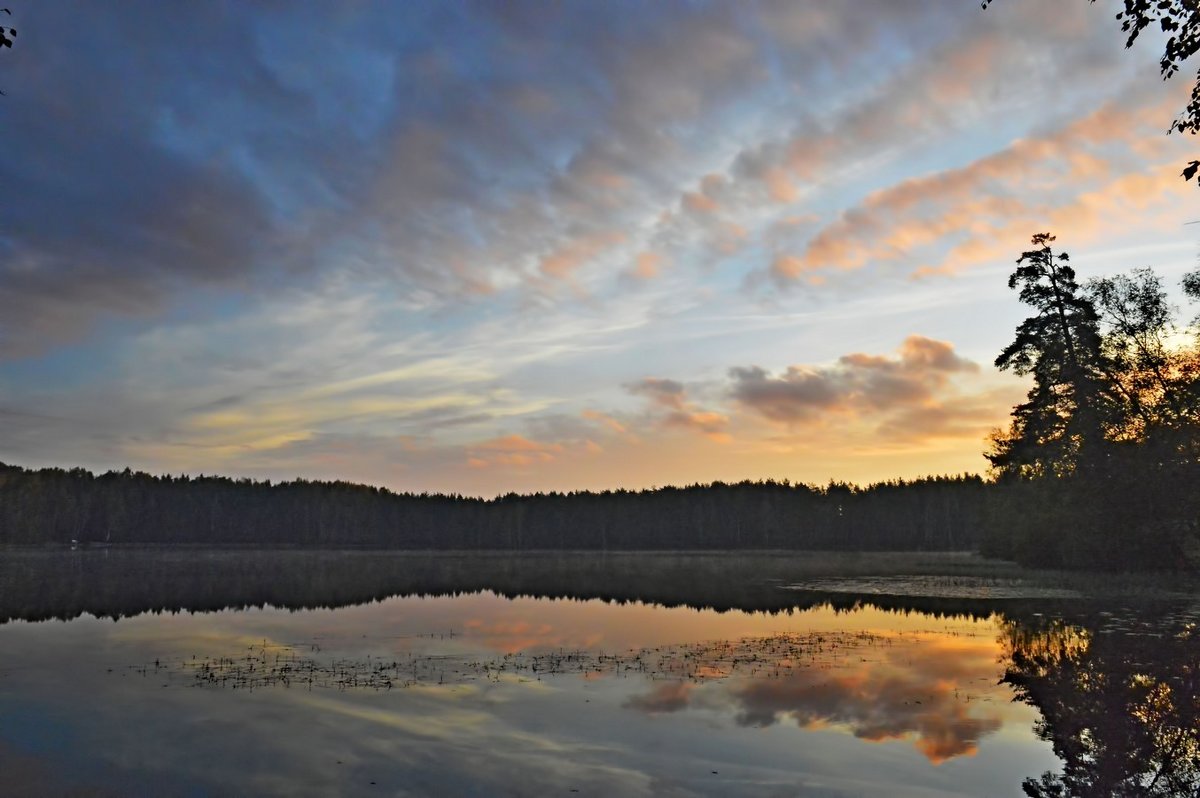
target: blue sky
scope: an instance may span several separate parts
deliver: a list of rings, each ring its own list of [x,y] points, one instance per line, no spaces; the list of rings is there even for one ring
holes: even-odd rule
[[[1191,90],[1186,77],[1160,81],[1153,37],[1128,50],[1106,3],[1005,0],[984,11],[973,1],[785,3],[23,3],[12,6],[19,45],[0,56],[0,374],[0,460],[21,464],[353,479],[401,489],[473,493],[614,487],[767,477],[820,482],[982,470],[984,439],[1023,394],[1023,383],[990,367],[1022,314],[1004,279],[1033,232],[1053,230],[1084,278],[1151,264],[1172,281],[1195,263],[1196,190],[1177,177],[1196,141],[1164,133]]]

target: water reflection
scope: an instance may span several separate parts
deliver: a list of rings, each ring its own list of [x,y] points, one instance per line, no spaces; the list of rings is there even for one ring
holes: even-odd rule
[[[145,612],[201,612],[269,606],[299,610],[351,606],[397,596],[437,596],[489,591],[509,597],[575,598],[727,610],[779,612],[828,604],[849,610],[860,600],[856,592],[819,590],[828,575],[904,573],[920,593],[889,596],[873,590],[875,605],[938,614],[989,616],[994,610],[1021,605],[1021,598],[997,599],[1012,592],[1002,588],[1020,587],[1024,595],[1040,595],[1045,586],[1027,585],[1006,566],[976,562],[961,554],[806,553],[802,555],[703,553],[679,554],[620,553],[465,554],[359,551],[116,549],[66,551],[0,549],[0,621],[70,619],[84,614],[121,619]],[[964,581],[980,588],[963,594]],[[792,590],[799,583],[815,589]],[[1042,597],[1038,608],[1054,602]]]
[[[1002,709],[995,702],[1006,698],[994,688],[995,649],[990,639],[981,638],[963,646],[961,636],[922,634],[881,638],[886,644],[864,645],[841,659],[817,659],[800,668],[783,659],[784,668],[767,667],[765,678],[736,680],[724,686],[724,701],[740,726],[766,727],[789,720],[804,729],[846,728],[858,739],[874,742],[912,739],[915,748],[934,764],[977,752],[980,739],[1003,726]],[[713,706],[713,694],[689,682],[668,682],[630,699],[625,706],[649,713],[679,712],[695,704]]]
[[[1041,711],[1036,734],[1051,744],[1062,762],[1061,772],[1026,779],[1022,787],[1029,796],[1175,796],[1200,794],[1200,641],[1194,623],[1131,617],[1099,616],[1073,624],[1057,619],[1009,621],[1002,626],[1007,658],[1003,682],[1012,686],[1017,697]]]
[[[1103,615],[1091,601],[1022,592],[1010,577],[976,577],[960,559],[906,561],[925,573],[891,596],[787,589],[801,582],[818,585],[822,569],[867,574],[880,563],[841,556],[826,564],[770,556],[492,557],[385,555],[366,552],[108,552],[0,552],[0,619],[63,618],[70,622],[0,623],[0,767],[28,792],[263,794],[548,794],[575,790],[596,795],[867,794],[915,795],[1184,795],[1200,791],[1200,744],[1197,740],[1200,646],[1186,599],[1138,603]],[[223,687],[192,688],[202,664],[228,658]],[[324,675],[307,685],[270,676],[283,665]],[[362,676],[394,663],[388,684]]]
[[[804,729],[846,728],[858,739],[874,742],[909,739],[933,764],[977,752],[979,740],[1002,726],[994,684],[995,642],[992,636],[954,633],[850,633],[838,630],[649,646],[611,653],[593,649],[551,649],[532,643],[504,654],[489,656],[469,647],[448,654],[446,647],[418,648],[405,655],[326,656],[317,645],[283,645],[262,640],[236,655],[198,656],[131,667],[136,674],[183,681],[198,687],[251,690],[275,687],[343,691],[388,691],[422,686],[501,681],[506,676],[541,681],[564,675],[586,678],[633,677],[660,683],[627,699],[623,706],[649,714],[677,712],[693,707],[726,709],[739,726],[767,727],[789,719]]]
[[[980,690],[979,680],[990,657],[974,658],[971,652],[936,644],[913,646],[902,654],[894,652],[882,662],[830,676],[811,672],[795,673],[785,680],[753,682],[736,691],[739,724],[765,726],[787,717],[802,726],[812,728],[838,723],[849,727],[857,738],[874,742],[915,737],[914,746],[935,765],[957,756],[975,754],[982,737],[1000,729],[1002,722],[998,710],[985,705],[992,700],[991,690]]]
[[[908,742],[934,765],[977,752],[981,738],[1001,729],[1007,693],[995,685],[996,639],[992,625],[975,623],[939,631],[904,632],[889,628],[893,615],[862,610],[850,618],[825,612],[810,613],[805,623],[826,628],[819,631],[779,633],[762,637],[652,645],[615,652],[592,647],[580,649],[549,648],[546,641],[559,639],[552,624],[468,621],[468,632],[449,650],[446,635],[429,636],[438,646],[417,646],[399,658],[374,655],[328,657],[266,642],[250,645],[242,655],[215,658],[184,658],[176,670],[199,685],[242,690],[269,687],[372,691],[511,680],[530,682],[574,677],[586,679],[631,678],[633,692],[621,706],[650,715],[696,710],[729,718],[736,726],[764,728],[787,721],[807,731],[845,733],[865,742]],[[512,637],[495,638],[514,626],[518,635],[530,627],[546,633],[514,646]],[[578,618],[599,614],[595,605],[574,605]],[[744,627],[762,627],[764,618],[739,618]],[[840,629],[849,620],[851,625],[873,625],[877,631]],[[619,613],[628,616],[640,608],[625,607]],[[597,630],[593,638],[602,644],[606,636]],[[155,661],[152,675],[160,678],[160,664]],[[641,636],[653,639],[651,626]],[[668,635],[684,633],[676,626]]]
[[[576,601],[510,600],[489,593],[428,599],[404,598],[330,611],[261,610],[173,616],[145,615],[115,623],[84,618],[67,623],[0,626],[0,740],[28,745],[29,728],[54,726],[53,736],[73,740],[68,750],[33,746],[49,770],[96,773],[94,786],[112,789],[116,761],[128,793],[148,793],[148,780],[176,779],[171,792],[297,794],[567,794],[572,788],[591,795],[882,794],[899,782],[910,794],[1000,795],[1012,769],[1045,746],[1029,736],[979,747],[976,757],[954,757],[931,769],[924,750],[934,730],[927,717],[948,707],[929,697],[953,680],[963,695],[974,681],[996,692],[996,631],[993,622],[967,619],[951,621],[865,609],[846,614],[826,608],[780,615]],[[367,662],[423,663],[420,680],[388,690],[369,685],[262,685],[253,689],[194,689],[178,664],[211,657],[240,658],[256,646],[256,670],[283,647],[335,674]],[[766,711],[757,684],[789,685],[862,683],[859,714],[801,717],[795,700],[777,705],[779,722],[747,726],[742,715]],[[874,680],[909,686],[914,700],[923,702],[910,727],[894,717],[888,738],[872,734],[865,703]],[[969,716],[1027,730],[1034,716],[995,693],[993,702],[965,703]],[[668,713],[662,692],[655,712],[645,696],[664,687],[687,705]],[[933,659],[943,668],[929,680],[914,672]],[[889,711],[904,709],[898,692]],[[968,759],[972,767],[949,769]]]

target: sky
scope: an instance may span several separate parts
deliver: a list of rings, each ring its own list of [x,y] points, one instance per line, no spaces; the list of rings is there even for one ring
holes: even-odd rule
[[[1005,280],[1033,232],[1052,231],[1083,279],[1151,265],[1172,285],[1197,262],[1200,196],[1178,173],[1200,148],[1191,136],[1165,133],[1191,92],[1189,73],[1165,82],[1157,74],[1162,42],[1149,32],[1127,51],[1112,2],[998,0],[985,11],[973,0],[812,2],[173,2],[130,0],[116,3],[10,0],[17,44],[0,55],[0,461],[274,479],[344,479],[400,489],[477,495],[766,479],[819,483],[986,471],[986,437],[1024,396],[1026,382],[991,365],[1025,314]]]

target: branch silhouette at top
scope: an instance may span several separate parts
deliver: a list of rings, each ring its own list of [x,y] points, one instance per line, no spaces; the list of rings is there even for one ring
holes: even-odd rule
[[[1147,27],[1156,27],[1169,37],[1159,61],[1160,72],[1164,80],[1169,79],[1177,73],[1181,65],[1200,50],[1200,4],[1195,0],[1123,0],[1123,9],[1116,14],[1116,20],[1120,22],[1122,31],[1126,33],[1126,48],[1130,48]],[[1189,102],[1183,111],[1171,124],[1167,132],[1200,133],[1200,69]],[[1187,182],[1195,178],[1199,184],[1200,160],[1191,160],[1180,174]],[[987,9],[993,0],[981,0],[981,7]]]

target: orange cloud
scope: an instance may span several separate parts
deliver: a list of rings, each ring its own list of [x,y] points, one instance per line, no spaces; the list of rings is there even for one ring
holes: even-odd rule
[[[483,644],[496,651],[512,654],[522,651],[558,645],[566,642],[566,638],[547,623],[534,624],[524,620],[508,621],[500,620],[488,622],[480,618],[470,618],[463,623],[464,631],[470,636],[482,639]]]
[[[713,412],[684,409],[667,414],[663,420],[664,426],[673,427],[698,431],[719,442],[727,442],[732,439],[725,430],[728,424],[729,420],[726,416]]]
[[[619,435],[626,436],[630,434],[626,426],[612,416],[590,409],[586,409],[581,413],[581,417],[587,420],[596,422],[601,424]]]
[[[475,468],[485,468],[493,466],[527,466],[550,462],[563,453],[564,447],[560,444],[543,444],[514,434],[483,442],[471,447],[468,459],[468,466]]]
[[[906,180],[875,192],[815,234],[798,257],[772,266],[771,276],[780,281],[794,280],[813,271],[858,269],[875,262],[909,258],[932,247],[949,245],[915,269],[916,276],[946,273],[1002,254],[1005,260],[1012,254],[1013,232],[1020,230],[1017,241],[1027,238],[1030,230],[1051,226],[1078,241],[1083,234],[1104,234],[1123,210],[1145,211],[1155,203],[1173,203],[1171,197],[1186,188],[1177,177],[1178,165],[1170,153],[1176,146],[1152,122],[1178,103],[1173,93],[1155,103],[1109,104],[1046,135],[1015,141],[1004,149],[962,167]],[[1126,157],[1130,147],[1152,138],[1161,165],[1147,174],[1144,162],[1135,162]]]
[[[941,258],[916,268],[911,276],[917,278],[956,273],[975,265],[1011,260],[1014,253],[1027,244],[1030,232],[1047,228],[1057,231],[1064,240],[1069,236],[1072,246],[1103,238],[1114,229],[1119,229],[1123,220],[1135,215],[1165,232],[1176,229],[1179,221],[1169,211],[1180,206],[1192,189],[1178,177],[1179,165],[1175,159],[1168,160],[1145,171],[1119,176],[1056,207],[1031,209],[989,222],[979,220],[973,227],[972,234],[953,246]],[[1146,213],[1151,207],[1163,210],[1161,214]],[[964,205],[960,212],[969,214],[972,210]]]
[[[765,171],[763,178],[769,197],[773,200],[780,203],[790,203],[795,201],[798,195],[797,189],[785,169],[774,165]]]
[[[710,214],[716,211],[719,207],[717,195],[723,188],[726,182],[725,178],[718,174],[708,174],[702,178],[698,191],[684,193],[682,200],[683,208],[698,214]]]
[[[638,254],[632,274],[639,279],[646,280],[656,277],[659,273],[662,260],[661,256],[655,253],[649,252],[643,252]]]
[[[789,281],[799,279],[807,269],[803,260],[793,255],[779,255],[772,261],[771,270],[772,277],[778,280]]]
[[[648,397],[654,402],[668,408],[677,410],[682,409],[685,403],[685,388],[681,383],[669,379],[646,377],[636,383],[631,384],[626,387],[630,392]]]
[[[683,195],[682,204],[687,209],[699,213],[712,213],[717,209],[718,205],[714,199],[698,192],[688,192]]]
[[[579,268],[609,249],[625,241],[625,235],[617,230],[590,234],[574,238],[543,257],[539,265],[540,271],[546,276],[561,279],[568,277]]]

